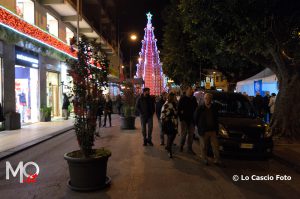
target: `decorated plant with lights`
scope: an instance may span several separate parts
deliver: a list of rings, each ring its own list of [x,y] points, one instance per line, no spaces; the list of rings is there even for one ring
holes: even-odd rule
[[[73,103],[75,115],[75,130],[79,146],[81,150],[81,154],[76,154],[76,156],[81,155],[85,157],[90,157],[96,153],[98,153],[98,151],[92,149],[94,144],[97,118],[98,100],[100,96],[100,88],[106,85],[107,80],[108,68],[108,62],[106,58],[101,55],[100,50],[100,46],[94,43],[89,42],[86,37],[82,37],[78,43],[78,60],[67,60],[70,67],[69,73],[73,79],[73,89],[72,89],[74,97],[73,99]]]
[[[124,95],[124,104],[123,111],[124,117],[130,117],[135,116],[135,100],[134,91],[134,87],[132,83],[128,81],[124,83],[124,89],[123,87],[122,91]]]

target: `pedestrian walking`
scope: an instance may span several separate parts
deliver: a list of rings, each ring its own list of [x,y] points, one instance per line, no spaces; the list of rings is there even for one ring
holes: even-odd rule
[[[101,93],[98,100],[97,116],[97,117],[99,128],[99,130],[102,124],[102,117],[104,109],[105,102],[105,98],[103,97],[102,93]]]
[[[176,97],[174,93],[170,93],[168,96],[167,100],[164,104],[161,111],[161,115],[160,117],[162,124],[162,130],[167,136],[167,144],[166,149],[168,152],[170,158],[174,157],[173,156],[173,153],[172,148],[175,138],[178,132],[178,115],[177,110]]]
[[[270,122],[271,120],[271,119],[274,113],[275,107],[276,98],[276,94],[274,93],[272,93],[271,96],[268,106],[270,107]]]
[[[186,137],[188,137],[188,143],[187,141],[188,148],[188,152],[194,155],[196,155],[195,154],[192,147],[195,128],[195,123],[193,117],[193,115],[197,107],[197,101],[195,97],[193,96],[193,92],[191,86],[186,89],[185,95],[182,96],[179,101],[178,106],[178,113],[181,125],[181,136],[180,149],[181,153],[183,150],[184,144],[185,146]]]
[[[63,103],[62,108],[63,116],[65,120],[68,120],[68,108],[70,104],[70,102],[68,97],[65,92],[64,94],[63,92]]]
[[[200,140],[201,154],[203,162],[207,165],[208,164],[207,153],[208,145],[210,140],[214,156],[214,163],[217,165],[222,165],[220,159],[219,150],[219,146],[217,138],[217,133],[219,129],[218,115],[218,111],[216,105],[212,103],[212,94],[206,93],[204,97],[204,104],[198,107],[195,113],[195,119],[197,126],[198,132],[200,136]]]
[[[147,146],[148,143],[151,146],[153,146],[152,139],[153,121],[153,117],[155,110],[155,102],[154,98],[150,96],[150,90],[149,88],[145,88],[144,87],[143,92],[139,98],[138,99],[136,105],[136,110],[139,112],[140,116],[141,123],[142,129],[142,133],[144,141],[144,146]],[[148,129],[146,129],[146,125],[148,124]]]
[[[104,122],[103,127],[106,127],[106,122],[108,116],[110,128],[112,126],[111,123],[112,106],[112,101],[109,95],[108,96],[107,94],[106,99],[104,106]]]
[[[156,102],[155,107],[156,114],[158,121],[160,132],[160,145],[164,145],[164,133],[162,129],[161,116],[161,114],[162,108],[166,101],[167,95],[167,93],[165,92],[163,92],[160,97],[158,101]]]

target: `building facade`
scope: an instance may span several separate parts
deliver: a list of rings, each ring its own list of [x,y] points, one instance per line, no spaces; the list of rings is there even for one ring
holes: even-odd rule
[[[31,123],[39,122],[41,118],[40,111],[42,107],[52,107],[52,117],[59,117],[63,114],[61,110],[62,104],[62,94],[69,91],[72,80],[67,71],[66,59],[76,59],[76,52],[70,48],[70,40],[76,35],[77,25],[77,18],[76,1],[68,0],[0,0],[0,78],[1,82],[0,91],[0,102],[3,109],[3,114],[14,113],[18,113],[20,116],[13,120],[9,120],[12,128]],[[112,46],[106,40],[91,24],[87,19],[82,12],[80,12],[79,25],[79,34],[98,41],[103,44],[103,51],[108,55],[114,51]]]
[[[201,87],[205,87],[205,89],[211,89],[212,87],[216,89],[216,90],[223,91],[228,91],[228,87],[229,85],[226,76],[221,72],[216,70],[210,69],[206,69],[204,70],[205,74],[205,79],[201,81]]]

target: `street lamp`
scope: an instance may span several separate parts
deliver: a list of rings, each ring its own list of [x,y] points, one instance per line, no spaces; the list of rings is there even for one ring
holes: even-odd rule
[[[130,79],[132,79],[132,68],[131,53],[131,46],[130,49],[130,57],[129,55],[130,63]],[[136,41],[137,39],[137,35],[135,34],[131,34],[130,38],[132,42],[133,41]]]
[[[120,67],[122,67],[123,70],[124,66],[121,66],[120,63],[121,62],[120,59],[120,47],[122,43],[123,42],[125,37],[124,37],[120,39],[120,35],[118,33],[118,58],[119,74],[119,81],[120,79],[120,75],[121,71]],[[129,35],[129,37],[131,41],[136,41],[137,39],[137,35],[133,33]],[[131,76],[131,57],[130,59],[130,78]],[[130,50],[130,57],[131,55],[131,48]]]
[[[134,41],[138,38],[137,37],[135,34],[132,34],[130,37],[131,40]]]

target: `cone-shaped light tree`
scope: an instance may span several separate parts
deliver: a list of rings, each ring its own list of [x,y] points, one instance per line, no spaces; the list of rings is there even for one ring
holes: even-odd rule
[[[145,33],[144,38],[142,41],[142,46],[141,50],[139,54],[140,55],[138,64],[137,65],[137,69],[136,76],[139,78],[143,78],[144,82],[145,82],[144,87],[146,87],[150,88],[150,94],[153,95],[160,95],[160,93],[164,91],[164,85],[165,85],[163,72],[162,69],[162,63],[160,62],[159,53],[160,53],[158,49],[156,44],[157,40],[154,35],[154,27],[153,27],[151,22],[152,18],[152,14],[151,13],[147,13],[147,18],[148,20],[147,25],[145,29]]]

